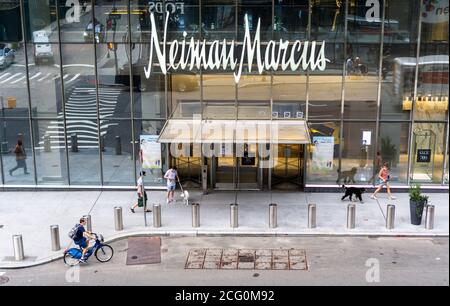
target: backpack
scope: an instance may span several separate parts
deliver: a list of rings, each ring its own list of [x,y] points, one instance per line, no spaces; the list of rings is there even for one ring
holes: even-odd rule
[[[70,239],[74,240],[78,231],[78,230],[81,226],[81,224],[76,224],[70,231],[68,234],[68,235]]]

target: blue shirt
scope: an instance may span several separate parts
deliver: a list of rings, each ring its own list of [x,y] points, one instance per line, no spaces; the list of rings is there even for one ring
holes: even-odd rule
[[[75,241],[79,241],[83,239],[84,237],[83,233],[86,231],[84,227],[85,226],[80,225],[77,230],[74,240]]]

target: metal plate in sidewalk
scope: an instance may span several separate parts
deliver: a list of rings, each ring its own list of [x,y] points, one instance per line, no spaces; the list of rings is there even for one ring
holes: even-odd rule
[[[185,269],[211,269],[234,270],[307,270],[306,250],[296,249],[290,249],[191,249],[186,262]]]
[[[126,265],[133,265],[150,264],[161,263],[161,237],[129,237],[128,240],[128,248]]]

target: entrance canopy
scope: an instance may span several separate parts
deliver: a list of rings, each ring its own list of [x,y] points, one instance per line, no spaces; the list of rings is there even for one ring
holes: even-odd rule
[[[202,120],[194,119],[190,120],[184,119],[170,119],[166,123],[157,142],[164,143],[257,143],[302,144],[310,144],[310,139],[306,122],[303,120]]]

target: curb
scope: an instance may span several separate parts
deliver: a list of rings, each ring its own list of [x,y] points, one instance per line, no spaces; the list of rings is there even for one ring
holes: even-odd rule
[[[366,232],[353,233],[343,232],[326,232],[322,233],[304,232],[297,232],[275,231],[271,232],[245,231],[240,232],[232,231],[209,231],[202,232],[198,230],[192,231],[161,231],[144,230],[140,231],[133,231],[126,233],[122,233],[114,235],[108,239],[105,239],[105,243],[108,244],[131,237],[147,236],[178,237],[357,237],[380,238],[448,238],[450,233],[407,233],[397,232],[399,233],[374,232],[370,233]],[[27,262],[26,260],[22,262],[10,262],[0,263],[0,269],[10,269],[8,270],[29,268],[38,266],[62,259],[64,251],[59,251],[58,253],[38,260],[33,262]]]

